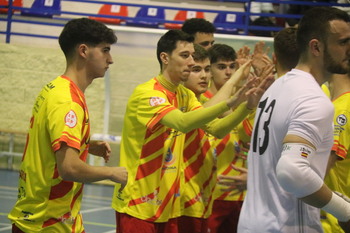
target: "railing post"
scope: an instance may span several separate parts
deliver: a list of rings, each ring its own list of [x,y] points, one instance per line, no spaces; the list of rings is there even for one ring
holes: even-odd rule
[[[245,22],[244,35],[248,35],[248,31],[249,33],[248,29],[250,20],[250,12],[251,4],[251,0],[248,0],[247,3],[245,13]]]
[[[8,12],[7,19],[6,37],[6,43],[10,43],[11,30],[12,22],[13,6],[13,0],[9,0]]]

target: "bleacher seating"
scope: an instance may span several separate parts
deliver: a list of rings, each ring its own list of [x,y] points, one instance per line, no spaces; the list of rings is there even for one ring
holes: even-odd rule
[[[0,6],[5,6],[5,8],[0,8],[0,14],[6,14],[8,13],[9,1],[10,0],[0,0]],[[13,3],[13,7],[23,7],[23,4],[22,0],[14,0]],[[16,11],[20,11],[18,10],[12,10],[12,14],[13,13]]]
[[[116,5],[104,4],[100,9],[98,13],[100,15],[118,16],[122,16],[127,17],[128,15],[128,7],[124,5]],[[124,19],[116,18],[96,17],[91,16],[90,18],[95,20],[109,24],[120,24],[121,22],[125,22],[125,20]]]
[[[164,8],[152,7],[146,6],[142,6],[138,11],[135,17],[135,19],[129,20],[126,21],[126,25],[142,27],[145,27],[158,28],[161,23],[165,20],[165,12]]]
[[[221,33],[234,34],[238,34],[239,32],[239,26],[242,27],[243,27],[244,23],[244,16],[232,13],[220,12],[215,18],[213,23],[216,28],[216,32]]]
[[[59,13],[57,13],[61,11],[61,1],[59,0],[35,0],[32,5],[30,9],[26,9],[21,11],[21,15],[28,16],[44,17],[51,18],[54,16],[52,15],[59,15]]]
[[[178,11],[174,18],[175,21],[185,21],[186,19],[195,18],[205,18],[204,16],[204,12],[194,11],[187,11],[182,10]],[[183,24],[171,23],[165,23],[164,26],[165,28],[170,29],[181,29],[182,25]]]

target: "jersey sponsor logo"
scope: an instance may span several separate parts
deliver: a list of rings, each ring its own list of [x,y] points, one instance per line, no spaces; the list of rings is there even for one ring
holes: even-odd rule
[[[71,213],[68,213],[56,219],[59,221],[66,224],[73,224],[75,223],[75,219],[72,215],[71,217]]]
[[[151,97],[149,101],[150,105],[152,106],[156,106],[166,102],[167,101],[163,98],[159,97]]]
[[[49,83],[45,86],[47,86],[47,88],[52,89],[56,87],[51,83]]]
[[[71,128],[74,128],[76,126],[77,122],[77,118],[76,113],[72,110],[71,110],[66,114],[65,119],[65,125],[66,125]]]
[[[26,197],[26,191],[24,187],[22,186],[18,188],[18,197],[17,195],[18,200],[22,199]]]
[[[148,195],[140,197],[142,202],[154,205],[160,205],[162,204],[162,200],[158,199],[158,190],[154,190],[154,192]]]
[[[342,114],[338,116],[336,120],[336,121],[339,125],[344,126],[347,122],[347,117],[343,114]]]
[[[34,220],[31,220],[30,217],[33,216],[33,213],[28,211],[22,210],[23,218],[23,220],[31,222],[34,222]]]
[[[19,175],[20,173],[20,178],[24,181],[26,182],[26,173],[22,170],[20,170]]]

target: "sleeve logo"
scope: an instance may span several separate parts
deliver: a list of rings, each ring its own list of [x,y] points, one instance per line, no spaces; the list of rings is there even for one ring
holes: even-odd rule
[[[66,125],[71,128],[75,127],[77,123],[77,118],[76,113],[72,110],[71,110],[66,114],[65,119],[65,125]]]
[[[343,114],[342,114],[338,116],[336,120],[339,125],[344,126],[347,122],[347,117]]]
[[[161,104],[166,102],[167,101],[163,98],[159,97],[151,97],[149,101],[151,106],[157,106]]]

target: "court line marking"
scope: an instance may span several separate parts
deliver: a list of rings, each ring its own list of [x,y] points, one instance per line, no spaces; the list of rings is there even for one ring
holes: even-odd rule
[[[109,207],[99,207],[101,208],[96,208],[87,210],[79,211],[83,214],[88,213],[101,211],[104,210],[109,210],[113,208]]]
[[[18,189],[18,187],[10,186],[1,186],[0,184],[0,189],[4,189],[17,191]]]
[[[107,227],[116,228],[116,225],[112,224],[109,224],[96,222],[84,221],[83,219],[83,225],[89,225],[100,226]],[[115,230],[114,231],[115,233]]]
[[[0,232],[8,230],[11,230],[12,229],[12,225],[9,225],[9,226],[1,228],[0,227]]]

